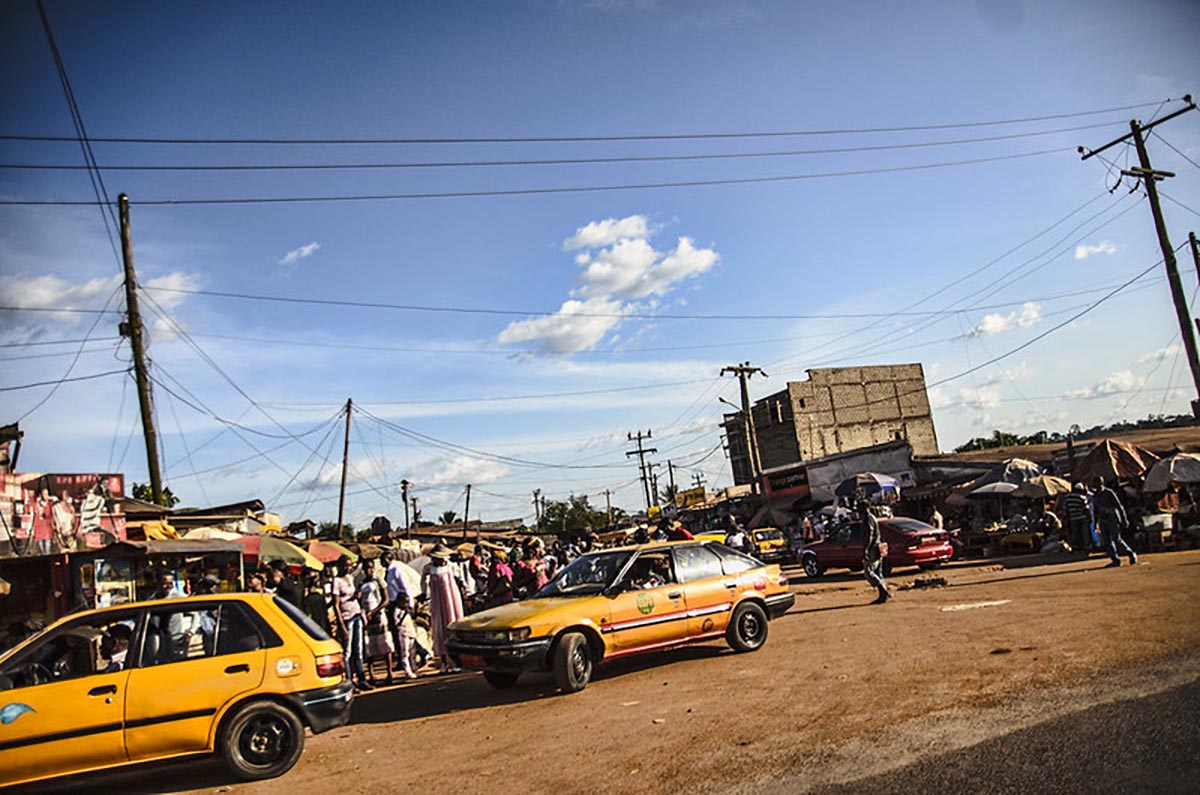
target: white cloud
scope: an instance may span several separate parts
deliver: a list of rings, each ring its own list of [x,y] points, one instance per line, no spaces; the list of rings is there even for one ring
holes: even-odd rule
[[[1084,399],[1092,399],[1125,392],[1135,389],[1145,382],[1145,378],[1135,376],[1129,369],[1111,373],[1094,385],[1075,390],[1068,391],[1063,394],[1063,398],[1071,400]]]
[[[639,311],[654,311],[657,301],[678,285],[711,269],[720,259],[713,249],[697,248],[691,238],[681,236],[672,251],[659,251],[649,241],[653,233],[645,216],[635,215],[620,219],[611,218],[590,223],[576,230],[576,234],[564,242],[564,250],[589,249],[575,254],[574,261],[583,270],[579,277],[580,285],[571,291],[571,297],[552,315],[513,322],[500,333],[497,340],[502,344],[540,342],[542,353],[569,354],[592,349],[620,324],[623,316]],[[646,301],[642,306],[631,302]]]
[[[1110,241],[1102,241],[1095,245],[1082,244],[1077,246],[1074,253],[1075,260],[1083,260],[1094,254],[1101,254],[1110,255],[1115,253],[1117,249]]]
[[[575,235],[565,240],[563,246],[564,250],[569,251],[582,248],[601,248],[626,239],[645,239],[651,235],[647,218],[642,215],[634,215],[621,219],[610,218],[600,221],[595,221],[577,229]]]
[[[511,467],[499,462],[479,459],[467,456],[460,456],[442,465],[441,469],[424,481],[431,485],[468,483],[475,484],[485,484],[501,479],[511,471]]]
[[[543,352],[554,354],[567,354],[590,349],[600,342],[607,333],[619,323],[626,310],[620,302],[600,297],[581,301],[572,299],[564,302],[556,314],[513,322],[500,333],[497,341],[502,344],[513,344],[529,342],[540,342]]]
[[[975,337],[986,337],[1019,328],[1027,328],[1032,326],[1040,320],[1042,315],[1040,305],[1034,302],[1026,302],[1020,308],[1006,315],[998,314],[992,314],[985,316],[972,330],[968,336]]]
[[[1177,355],[1182,349],[1180,345],[1176,344],[1167,346],[1145,354],[1137,359],[1136,364],[1144,364],[1152,362],[1160,362],[1167,358]]]
[[[935,388],[929,391],[931,409],[964,410],[980,411],[997,406],[1000,400],[999,390],[991,386],[981,387],[964,387],[956,391],[939,388]]]
[[[318,242],[314,241],[294,249],[287,252],[282,258],[277,261],[277,265],[288,266],[293,265],[315,253],[321,247]]]
[[[0,276],[0,304],[19,307],[50,307],[66,309],[99,309],[121,286],[123,278],[120,274],[78,282],[71,282],[52,274],[34,277],[18,274]],[[75,327],[85,323],[90,325],[95,315],[63,312],[14,313],[5,333],[5,337],[30,339],[43,336],[58,329]],[[148,279],[141,283],[144,288],[198,289],[201,280],[197,274],[176,271],[165,275]],[[157,305],[168,311],[180,305],[188,296],[182,293],[154,292],[153,297]],[[161,321],[151,321],[154,312],[143,306],[143,314],[156,330],[166,331]],[[117,295],[108,306],[109,310],[123,310],[124,295]]]

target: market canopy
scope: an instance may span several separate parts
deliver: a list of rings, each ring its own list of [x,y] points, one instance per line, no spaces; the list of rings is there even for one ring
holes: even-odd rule
[[[1121,480],[1143,476],[1160,458],[1154,453],[1126,442],[1106,438],[1096,445],[1075,468],[1073,475],[1076,482],[1088,483],[1097,476],[1102,477],[1109,483]]]
[[[344,555],[353,562],[359,560],[359,555],[336,541],[314,541],[307,546],[308,553],[324,563],[334,562]]]
[[[1146,476],[1143,491],[1148,492],[1160,492],[1168,490],[1172,484],[1189,484],[1200,483],[1200,455],[1185,453],[1179,453],[1159,461],[1152,466]]]
[[[834,494],[839,497],[853,497],[861,490],[867,497],[887,491],[898,492],[899,488],[898,481],[893,477],[879,473],[865,472],[853,476],[842,481],[834,490]]]
[[[1018,484],[1003,482],[994,482],[979,487],[969,492],[966,496],[969,499],[977,500],[992,499],[1001,499],[1012,496],[1018,488]]]
[[[256,559],[260,564],[276,560],[280,560],[287,564],[307,567],[316,570],[324,569],[324,565],[321,561],[296,545],[274,536],[252,534],[238,537],[234,542],[243,548],[243,553],[247,558]]]
[[[1019,485],[1010,495],[1016,498],[1037,499],[1046,499],[1071,491],[1071,484],[1065,479],[1051,475],[1040,475]]]

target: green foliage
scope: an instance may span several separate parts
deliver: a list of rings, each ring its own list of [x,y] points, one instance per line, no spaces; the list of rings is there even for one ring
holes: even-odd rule
[[[439,523],[445,525],[450,525],[459,521],[459,518],[454,510],[446,510],[439,517]]]
[[[356,536],[353,524],[345,522],[339,535],[337,522],[325,521],[318,524],[317,531],[317,538],[323,540],[336,541],[342,543],[355,543]]]
[[[592,507],[586,495],[571,495],[566,502],[554,501],[546,501],[542,516],[541,529],[547,532],[559,533],[565,531],[569,533],[576,532],[589,528],[597,529],[606,525],[608,521],[606,512]],[[613,508],[614,521],[624,516],[625,512],[618,508]]]
[[[153,502],[153,497],[150,484],[138,483],[132,484],[132,495],[134,498],[148,502]],[[162,500],[165,507],[172,508],[177,505],[180,501],[173,493],[169,487],[163,487],[162,492]]]
[[[1196,424],[1196,420],[1189,415],[1175,415],[1151,414],[1145,419],[1132,422],[1120,422],[1109,425],[1098,425],[1086,430],[1081,429],[1079,425],[1072,425],[1068,434],[1075,440],[1091,439],[1134,430],[1186,427]],[[954,452],[965,452],[978,450],[1051,443],[1063,443],[1067,441],[1068,436],[1058,432],[1039,431],[1028,436],[1023,436],[996,430],[991,437],[977,437],[956,448]]]

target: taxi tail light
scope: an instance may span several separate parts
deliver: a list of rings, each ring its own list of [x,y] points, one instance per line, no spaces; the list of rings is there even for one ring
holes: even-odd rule
[[[777,581],[780,586],[787,587],[790,585],[790,579],[788,574],[781,569],[778,576],[778,581]]]
[[[341,652],[336,654],[324,655],[316,658],[316,669],[318,676],[325,678],[345,675],[345,667],[344,656]]]

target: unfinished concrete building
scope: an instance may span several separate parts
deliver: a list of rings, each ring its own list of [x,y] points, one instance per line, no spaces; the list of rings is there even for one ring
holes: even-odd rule
[[[763,471],[898,440],[908,441],[914,455],[933,455],[939,452],[922,366],[918,364],[809,369],[807,381],[789,382],[785,389],[754,402],[752,412]],[[728,452],[737,484],[750,483],[751,473],[742,414],[738,412],[724,415],[723,425],[728,439]]]

